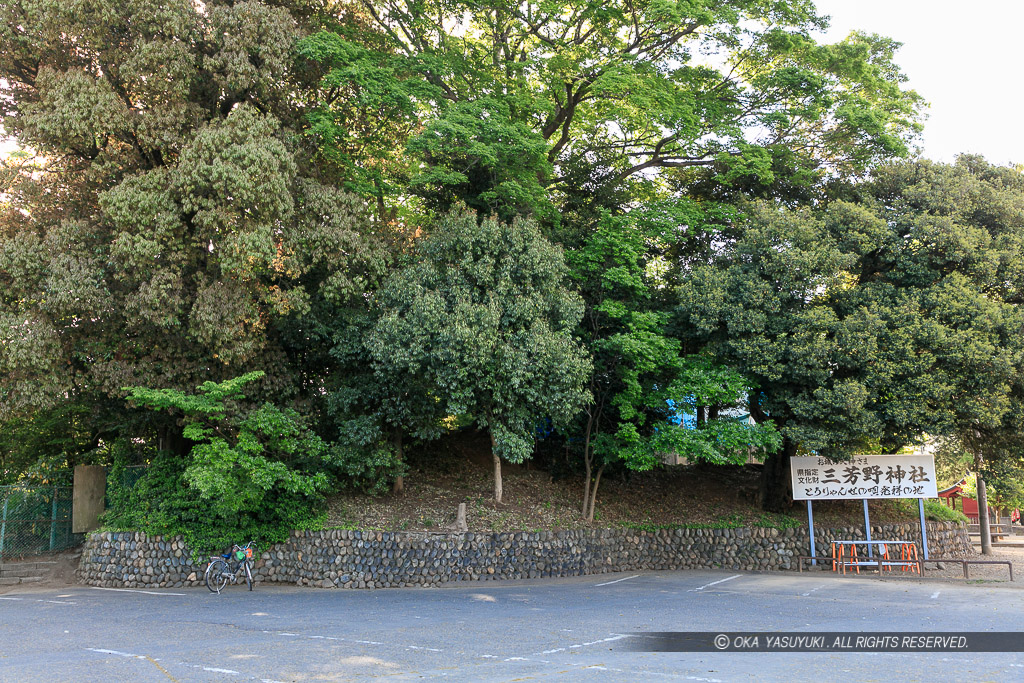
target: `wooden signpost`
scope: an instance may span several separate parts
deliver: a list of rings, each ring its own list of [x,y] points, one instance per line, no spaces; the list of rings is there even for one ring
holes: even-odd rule
[[[918,498],[923,557],[928,560],[927,538],[923,502],[924,498],[937,498],[936,475],[933,455],[928,454],[904,455],[859,455],[847,460],[836,461],[816,456],[791,458],[791,474],[794,500],[807,500],[811,557],[816,555],[813,520],[813,500],[862,500],[864,511],[868,556],[872,558],[871,529],[867,500],[872,499],[895,498]]]

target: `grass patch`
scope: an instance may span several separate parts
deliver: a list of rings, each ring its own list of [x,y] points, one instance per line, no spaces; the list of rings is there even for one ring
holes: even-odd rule
[[[960,511],[952,508],[934,499],[924,499],[924,510],[926,520],[944,522],[954,522],[966,524],[969,523],[969,519]],[[895,500],[895,506],[906,514],[919,514],[918,506],[915,500],[905,499]]]
[[[649,531],[687,529],[721,529],[742,528],[747,526],[742,515],[734,513],[709,522],[679,523],[658,524],[651,522],[633,522],[627,521],[619,522],[619,527],[641,531]]]
[[[760,515],[752,522],[751,526],[763,528],[785,529],[802,527],[804,525],[798,520],[791,516],[779,513],[771,513],[765,512]]]

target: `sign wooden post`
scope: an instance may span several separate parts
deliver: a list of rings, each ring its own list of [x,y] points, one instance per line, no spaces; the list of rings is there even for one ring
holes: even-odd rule
[[[98,518],[105,508],[104,504],[106,489],[106,468],[99,466],[93,466],[77,465],[74,471],[74,485],[72,497],[72,533],[82,533],[91,531],[99,526]]]

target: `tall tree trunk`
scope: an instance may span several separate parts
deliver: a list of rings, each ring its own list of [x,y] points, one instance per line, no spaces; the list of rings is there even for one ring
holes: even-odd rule
[[[585,505],[586,521],[590,522],[594,522],[594,517],[596,505],[596,500],[599,484],[605,465],[603,462],[602,464],[598,469],[592,489],[589,504]]]
[[[184,437],[183,432],[183,427],[178,425],[161,427],[158,431],[159,439],[158,450],[167,452],[176,457],[183,458],[189,455],[194,442]]]
[[[586,520],[588,509],[588,501],[590,497],[591,478],[592,468],[592,454],[590,448],[593,420],[593,413],[588,410],[588,419],[585,434],[584,454],[585,472],[585,481],[582,508],[582,516]]]
[[[492,448],[492,454],[494,466],[494,499],[496,503],[502,503],[502,486],[501,461],[499,456],[496,451],[493,431],[490,431],[490,437]]]
[[[782,449],[768,456],[764,463],[759,492],[759,503],[764,511],[775,512],[787,512],[793,503],[792,492],[792,483],[790,473],[790,459],[796,452],[797,444],[786,438],[783,442]]]
[[[975,465],[977,484],[978,507],[979,519],[979,525],[982,553],[984,555],[991,555],[992,551],[991,530],[990,529],[986,487],[981,469],[983,463],[983,459],[980,453],[976,452],[975,457]]]
[[[584,457],[585,463],[585,469],[584,488],[581,513],[583,518],[586,519],[588,506],[588,501],[590,497],[592,466],[589,458],[586,454]]]
[[[393,434],[393,440],[395,447],[397,460],[401,468],[404,460],[403,443],[403,435],[401,427],[395,427]],[[404,476],[400,474],[394,478],[392,493],[398,495],[404,493]]]

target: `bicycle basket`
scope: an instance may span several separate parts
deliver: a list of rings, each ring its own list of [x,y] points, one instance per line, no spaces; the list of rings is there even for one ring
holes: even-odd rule
[[[246,551],[240,550],[239,550],[235,552],[235,559],[238,561],[242,561],[246,559],[247,555]]]

